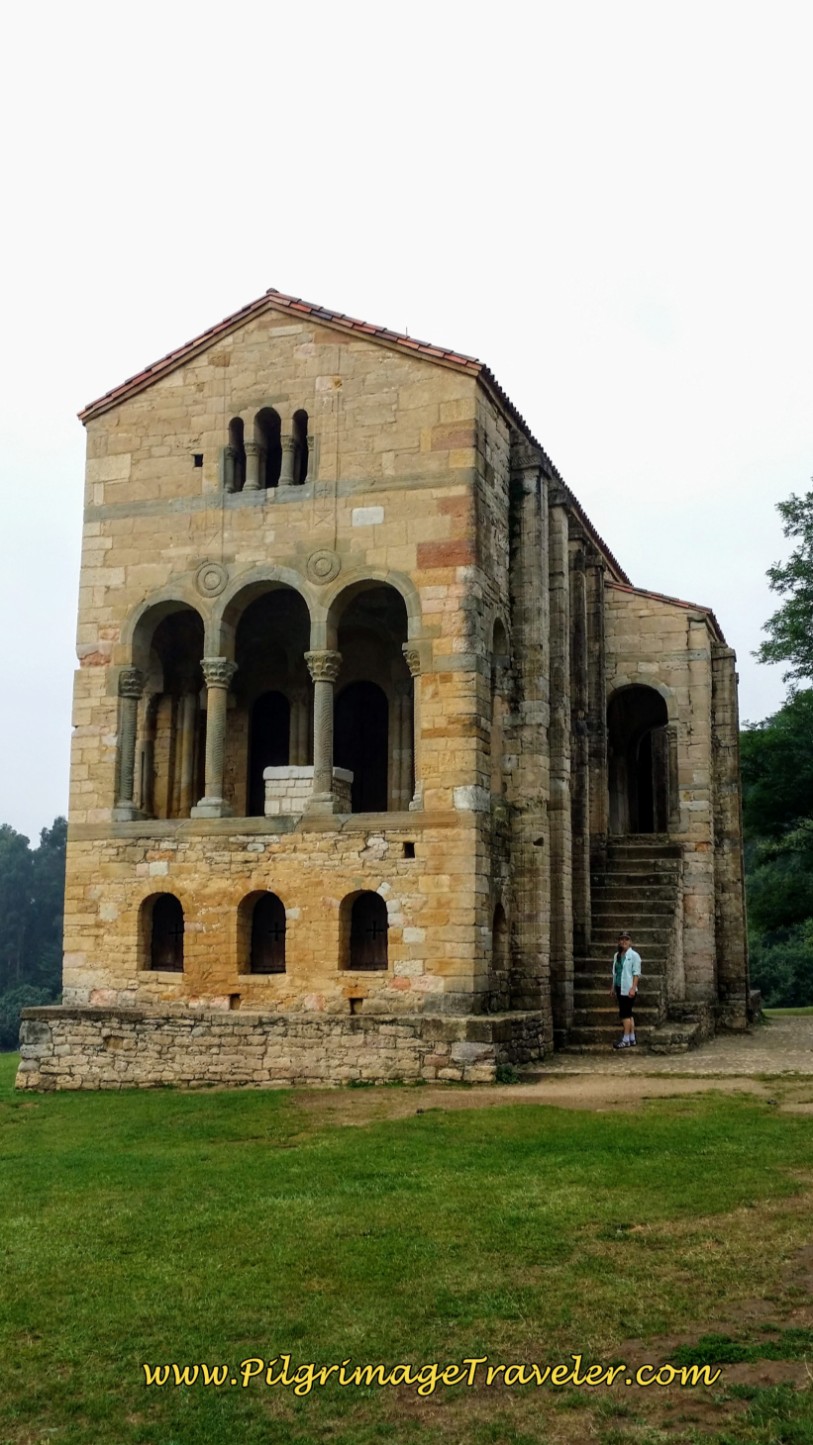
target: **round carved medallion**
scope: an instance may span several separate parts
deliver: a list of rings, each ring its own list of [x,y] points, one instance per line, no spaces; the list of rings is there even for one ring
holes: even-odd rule
[[[341,561],[337,554],[331,550],[325,549],[320,549],[311,554],[307,563],[307,576],[315,583],[324,584],[333,580],[339,573],[341,569]]]
[[[218,562],[209,561],[202,564],[197,570],[195,580],[197,589],[202,596],[211,598],[220,594],[225,588],[228,578],[228,573],[226,568]]]

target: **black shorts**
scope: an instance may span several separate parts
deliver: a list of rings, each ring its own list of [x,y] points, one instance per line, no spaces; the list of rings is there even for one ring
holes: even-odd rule
[[[616,986],[615,991],[618,1002],[620,1018],[624,1019],[633,1017],[633,1012],[635,1001],[635,997],[630,997],[628,993],[622,994],[621,989]]]

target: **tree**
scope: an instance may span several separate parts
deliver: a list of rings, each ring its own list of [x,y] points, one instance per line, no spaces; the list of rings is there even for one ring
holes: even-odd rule
[[[792,695],[776,714],[746,729],[741,738],[741,760],[743,795],[743,817],[747,837],[781,838],[793,830],[804,818],[813,817],[813,690],[806,689]]]
[[[786,537],[797,539],[797,545],[786,563],[770,568],[767,573],[771,589],[786,599],[765,625],[765,630],[771,634],[769,640],[762,643],[756,654],[760,662],[788,662],[790,666],[785,676],[785,681],[813,680],[813,489],[801,498],[793,494],[787,501],[779,503],[777,508],[783,519],[783,532]]]
[[[741,734],[741,750],[748,909],[752,979],[769,1005],[793,1006],[813,1000],[813,689],[794,692],[777,713]]]
[[[50,828],[42,830],[38,847],[31,851],[28,839],[8,825],[0,825],[0,1048],[16,1047],[20,1008],[52,1001],[60,991],[63,906],[67,823],[59,817]]]

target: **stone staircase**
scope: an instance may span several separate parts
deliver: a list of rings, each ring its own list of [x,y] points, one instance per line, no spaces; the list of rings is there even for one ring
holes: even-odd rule
[[[658,834],[609,840],[606,865],[592,872],[592,937],[589,955],[574,963],[574,1015],[566,1046],[569,1051],[607,1050],[621,1033],[616,1002],[610,991],[612,962],[621,928],[630,931],[633,947],[642,957],[640,1003],[635,1008],[636,1033],[639,1043],[657,1052],[682,1052],[698,1041],[704,1032],[701,1021],[688,1017],[667,1017],[667,963],[676,923],[676,912],[681,903],[682,846]]]

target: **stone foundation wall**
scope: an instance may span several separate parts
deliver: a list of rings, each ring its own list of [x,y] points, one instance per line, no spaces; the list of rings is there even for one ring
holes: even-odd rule
[[[207,1012],[162,1014],[145,1010],[50,1007],[24,1011],[17,1088],[41,1091],[163,1086],[279,1086],[291,1084],[323,1085],[354,1082],[431,1081],[494,1082],[498,1065],[536,1062],[542,1057],[543,1016],[525,1013],[488,1016],[319,1016]]]

